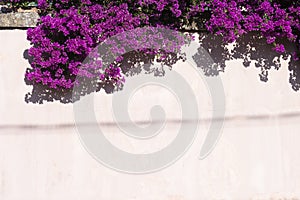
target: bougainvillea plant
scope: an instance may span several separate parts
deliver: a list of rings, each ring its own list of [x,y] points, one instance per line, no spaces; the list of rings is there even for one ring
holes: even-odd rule
[[[205,31],[223,38],[223,43],[231,43],[248,34],[254,33],[260,38],[264,38],[267,45],[271,45],[273,50],[281,55],[287,55],[285,40],[297,47],[289,54],[293,63],[299,63],[300,41],[300,1],[286,0],[120,0],[116,1],[100,0],[38,0],[37,3],[42,15],[37,27],[28,30],[28,39],[33,46],[29,50],[29,54],[32,58],[31,67],[26,74],[26,80],[45,85],[50,88],[57,89],[63,88],[70,89],[75,85],[76,76],[81,76],[89,78],[95,76],[101,76],[103,81],[110,80],[117,84],[124,79],[118,63],[122,63],[123,57],[119,57],[115,63],[103,74],[91,74],[87,66],[84,71],[78,69],[87,56],[96,46],[111,36],[140,27],[151,26],[156,27],[160,26],[176,30],[182,30],[186,27],[191,27],[197,31]],[[163,52],[146,49],[142,49],[135,54],[141,53],[159,57],[162,63],[168,56],[160,56]],[[300,86],[300,75],[291,81],[297,82],[292,89],[298,90]],[[291,76],[295,77],[296,70],[299,66],[295,66]],[[12,0],[13,3],[21,0]]]

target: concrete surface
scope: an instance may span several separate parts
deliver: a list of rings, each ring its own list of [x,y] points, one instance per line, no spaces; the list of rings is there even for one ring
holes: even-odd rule
[[[255,67],[243,68],[241,59],[228,62],[226,72],[221,75],[225,91],[226,117],[221,138],[213,152],[204,161],[197,158],[210,123],[211,111],[211,99],[205,84],[187,63],[179,63],[173,68],[187,78],[199,102],[200,122],[197,137],[190,149],[181,159],[170,167],[156,173],[144,175],[132,175],[116,172],[103,166],[93,159],[81,144],[74,125],[73,105],[57,103],[29,104],[24,101],[25,94],[31,91],[31,87],[24,84],[24,74],[28,64],[22,54],[30,45],[26,38],[26,30],[1,30],[0,35],[0,150],[0,199],[7,200],[103,200],[160,200],[238,199],[300,199],[300,149],[299,145],[300,95],[292,90],[288,82],[287,62],[282,60],[282,68],[278,71],[272,71],[268,83],[259,82],[258,71]],[[159,102],[165,110],[167,118],[167,125],[160,136],[144,141],[140,141],[124,136],[114,123],[111,111],[111,96],[101,92],[96,95],[95,111],[97,118],[107,137],[115,146],[133,153],[142,153],[151,152],[162,148],[174,138],[179,125],[180,115],[180,108],[173,96],[162,88],[145,87],[134,96],[128,107],[133,121],[149,121],[149,109],[155,100]]]

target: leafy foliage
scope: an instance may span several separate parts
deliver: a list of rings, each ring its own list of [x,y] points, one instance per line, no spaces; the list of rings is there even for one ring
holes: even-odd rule
[[[289,41],[297,47],[296,51],[290,52],[291,60],[296,66],[299,62],[300,36],[300,1],[284,0],[135,0],[120,0],[116,1],[98,0],[38,0],[38,6],[43,12],[38,27],[28,30],[28,39],[33,45],[28,54],[32,57],[31,68],[27,70],[26,79],[55,89],[64,88],[72,88],[76,82],[76,77],[80,76],[88,78],[99,77],[102,82],[109,81],[116,85],[124,81],[120,65],[125,57],[120,56],[104,73],[93,73],[94,66],[79,67],[90,52],[100,43],[117,34],[140,27],[148,26],[159,27],[165,27],[176,30],[181,30],[188,26],[193,26],[194,30],[204,30],[217,36],[221,36],[224,43],[232,43],[248,33],[256,33],[258,38],[265,38],[267,45],[271,45],[274,51],[286,57],[288,53],[284,41]],[[299,73],[299,66],[291,67],[291,80],[295,82],[293,89],[298,90],[300,86],[300,76],[295,78]],[[145,48],[139,50],[138,54],[142,52],[152,55],[161,55],[165,53]],[[161,63],[168,56],[159,56]],[[116,51],[120,50],[121,47],[116,46]],[[17,0],[13,2],[21,2]]]

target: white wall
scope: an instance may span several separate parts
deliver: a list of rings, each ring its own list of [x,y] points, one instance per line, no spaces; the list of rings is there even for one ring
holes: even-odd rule
[[[94,199],[113,200],[121,199],[126,200],[139,199],[146,200],[160,199],[167,200],[232,199],[279,199],[283,197],[300,200],[300,154],[299,138],[300,102],[299,94],[293,91],[288,82],[287,62],[283,60],[281,70],[271,72],[269,81],[265,83],[258,80],[258,70],[254,67],[244,68],[239,60],[230,61],[225,73],[221,75],[225,91],[226,113],[226,120],[223,128],[222,137],[213,152],[204,160],[197,160],[209,123],[208,121],[200,122],[197,138],[187,153],[177,162],[170,167],[156,173],[144,175],[129,175],[113,171],[103,166],[93,159],[82,146],[76,133],[72,105],[59,103],[29,104],[24,101],[25,94],[31,91],[31,87],[24,84],[24,74],[28,64],[22,53],[30,46],[24,30],[0,30],[0,37],[0,163],[0,200],[90,200]],[[111,111],[111,96],[101,92],[96,95],[95,112],[100,123],[110,141],[118,147],[134,153],[157,151],[173,139],[179,124],[171,123],[167,125],[161,135],[148,141],[139,141],[126,137],[120,132],[114,132],[118,129],[113,123]],[[143,88],[133,99],[133,103],[129,105],[129,111],[134,121],[148,120],[149,107],[155,98],[166,108],[167,122],[180,118],[180,110],[172,95],[162,89],[151,88]],[[211,115],[211,99],[204,83],[187,63],[179,63],[173,68],[187,78],[197,97],[201,118],[205,119]]]

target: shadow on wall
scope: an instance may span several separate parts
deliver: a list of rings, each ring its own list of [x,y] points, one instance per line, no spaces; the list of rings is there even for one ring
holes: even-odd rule
[[[289,81],[293,89],[297,92],[300,88],[300,61],[293,61],[291,58],[292,52],[296,52],[296,47],[294,44],[284,41],[287,53],[281,55],[272,50],[273,46],[266,43],[265,39],[260,37],[254,33],[245,35],[241,37],[230,47],[223,42],[221,36],[208,35],[203,33],[199,35],[201,48],[199,48],[197,53],[193,57],[194,60],[206,76],[217,76],[220,72],[224,72],[226,67],[226,61],[237,59],[243,59],[243,67],[249,67],[252,61],[258,69],[260,69],[259,77],[261,81],[268,82],[268,72],[272,69],[279,70],[281,66],[280,59],[289,60],[289,65],[290,77]],[[143,73],[161,77],[165,75],[166,68],[170,70],[175,63],[180,60],[185,60],[184,55],[170,54],[167,60],[162,61],[156,60],[154,56],[147,55],[140,52],[133,51],[123,55],[124,59],[118,66],[120,67],[125,77],[134,76]],[[36,84],[25,79],[25,84],[33,86],[32,91],[25,96],[25,101],[28,103],[35,103],[42,104],[45,102],[49,102],[58,101],[65,104],[75,102],[79,100],[81,96],[88,95],[96,90],[88,87],[90,80],[84,80],[89,82],[82,84],[78,94],[73,95],[71,89],[63,89],[59,90],[50,88],[41,84]],[[121,90],[123,86],[116,88],[109,82],[104,83],[96,83],[97,87],[96,92],[103,90],[109,94],[117,90]],[[32,61],[28,55],[28,49],[24,53],[24,58],[28,60],[29,64]],[[208,60],[203,49],[205,49],[214,61],[214,63]],[[161,62],[161,67],[153,66],[154,61]]]
[[[65,104],[69,103],[73,103],[79,100],[83,96],[87,95],[93,92],[98,92],[103,89],[108,95],[114,92],[122,89],[123,85],[117,87],[110,81],[98,83],[100,82],[98,80],[80,79],[80,88],[76,88],[76,93],[71,89],[52,89],[47,86],[30,81],[24,78],[25,84],[33,87],[31,92],[27,93],[25,96],[25,102],[30,103],[38,104],[42,104],[45,102],[51,102],[58,101]],[[137,75],[141,73],[148,74],[153,74],[154,76],[161,77],[165,75],[165,68],[171,69],[176,62],[180,60],[184,60],[184,56],[177,54],[169,54],[167,59],[161,61],[155,58],[155,56],[146,54],[141,52],[132,51],[123,55],[123,61],[117,64],[117,67],[120,67],[122,72],[125,77],[133,76]],[[32,62],[32,58],[28,55],[28,50],[25,50],[23,57],[30,63]],[[157,65],[153,65],[154,61],[161,63],[161,67],[157,67]],[[33,70],[28,68],[27,70]]]
[[[198,65],[198,67],[202,69],[205,75],[212,76],[219,75],[220,72],[224,72],[226,67],[225,62],[236,59],[243,59],[243,67],[250,67],[250,64],[253,62],[255,66],[260,69],[259,77],[261,81],[268,82],[268,72],[272,69],[279,70],[281,66],[280,59],[289,60],[289,64],[290,78],[289,82],[294,90],[297,91],[300,89],[300,60],[294,61],[291,57],[292,53],[297,51],[296,45],[287,41],[281,41],[285,46],[286,52],[283,56],[271,49],[275,46],[266,43],[266,39],[258,36],[259,35],[254,33],[250,33],[241,37],[234,43],[232,47],[227,48],[229,47],[222,41],[222,37],[218,36],[204,34],[200,36],[200,42],[202,47],[207,50],[214,61],[215,62],[207,66],[202,66],[201,63],[205,63],[202,56],[201,48],[198,49],[198,53],[193,56],[193,58]]]

